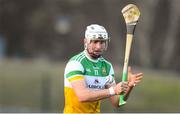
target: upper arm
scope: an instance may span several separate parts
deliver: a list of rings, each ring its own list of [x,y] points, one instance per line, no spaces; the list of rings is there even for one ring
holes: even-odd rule
[[[87,97],[88,95],[85,94],[88,94],[88,88],[87,90],[86,85],[84,80],[78,80],[76,81],[71,82],[72,86],[73,89],[79,100],[80,101],[82,102],[88,100],[86,99]],[[87,96],[85,97],[83,96]]]
[[[71,61],[67,63],[65,70],[65,77],[67,85],[68,85],[72,88],[79,99],[81,102],[83,98],[82,96],[85,92],[83,91],[86,91],[86,86],[84,76],[84,69],[81,63],[77,61]]]
[[[68,81],[68,82],[72,83],[71,82],[78,80],[80,80],[84,79],[84,69],[81,63],[76,61],[71,61],[67,63],[65,70],[65,77]]]

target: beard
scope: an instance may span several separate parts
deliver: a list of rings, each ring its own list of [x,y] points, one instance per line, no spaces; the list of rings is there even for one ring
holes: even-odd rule
[[[91,52],[87,49],[88,54],[89,54],[92,59],[97,59],[101,57],[103,52]]]

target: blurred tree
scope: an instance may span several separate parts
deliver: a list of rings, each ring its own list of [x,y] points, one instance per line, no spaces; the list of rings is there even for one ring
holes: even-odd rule
[[[179,25],[180,15],[179,5],[178,5],[180,1],[178,0],[173,0],[173,2],[171,1],[168,2],[168,4],[170,12],[168,17],[170,18],[168,22],[164,24],[167,24],[168,25],[168,29],[166,33],[166,36],[161,40],[164,40],[164,43],[162,44],[163,48],[163,51],[161,51],[165,53],[162,53],[161,66],[162,67],[168,68],[168,67],[172,65],[170,64],[175,64],[180,63],[179,60],[174,61],[173,57],[176,57],[178,52],[178,50],[176,50],[177,46],[179,46],[177,42],[178,42],[179,38],[177,38],[177,34],[179,33],[179,28],[178,30]]]
[[[26,32],[26,18],[27,14],[31,13],[31,10],[34,10],[40,3],[40,1],[32,0],[33,1],[16,0],[17,1],[11,0],[1,0],[0,3],[0,11],[1,9],[0,16],[0,30],[6,39],[7,41],[7,56],[21,56],[21,55],[23,52],[24,51],[22,47],[23,46],[23,42],[22,42],[24,37],[23,37]]]
[[[143,0],[110,0],[85,0],[35,0],[28,1],[22,0],[0,0],[0,31],[7,42],[6,47],[6,54],[8,57],[35,58],[39,57],[48,58],[51,60],[66,60],[73,55],[83,49],[83,42],[85,27],[92,23],[96,23],[104,25],[107,29],[111,38],[111,41],[106,55],[114,64],[123,64],[125,43],[125,36],[126,30],[124,20],[121,13],[121,10],[126,4],[131,3],[137,4],[141,11],[141,15],[135,34],[135,40],[134,40],[130,62],[134,65],[140,65],[144,67],[178,69],[180,65],[178,49],[180,48],[178,44],[179,40],[178,38],[179,34],[178,28],[179,14],[180,10],[178,6],[179,0],[149,0],[151,1]]]
[[[154,20],[155,16],[154,18],[152,15],[149,14],[154,14],[156,9],[156,7],[158,4],[158,0],[149,0],[151,1],[142,2],[138,2],[141,9],[140,8],[141,12],[141,16],[139,22],[137,26],[136,33],[138,32],[140,34],[135,34],[137,40],[137,44],[138,50],[137,48],[138,52],[137,50],[138,55],[139,55],[137,59],[139,59],[140,65],[148,67],[151,67],[153,64],[153,60],[152,56],[153,56],[151,52],[151,46],[152,46],[150,42],[152,38],[151,33],[151,31],[153,31]],[[132,50],[134,51],[137,49]]]

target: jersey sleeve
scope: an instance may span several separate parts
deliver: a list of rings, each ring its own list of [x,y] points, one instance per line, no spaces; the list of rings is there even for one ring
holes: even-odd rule
[[[112,65],[110,65],[110,70],[109,75],[110,75],[114,77],[114,70]]]
[[[111,75],[113,78],[113,83],[115,83],[115,80],[114,69],[112,65],[111,63],[110,67],[111,65],[109,75]]]
[[[80,80],[84,79],[84,69],[81,63],[77,61],[69,61],[66,66],[65,71],[65,78],[68,79],[69,82],[76,81],[76,80]]]

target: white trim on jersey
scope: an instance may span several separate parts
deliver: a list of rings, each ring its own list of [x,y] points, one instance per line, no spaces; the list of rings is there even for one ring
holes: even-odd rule
[[[75,70],[80,71],[84,72],[84,69],[81,63],[77,61],[73,60],[73,61],[68,62],[66,66],[64,75],[68,74],[70,71],[77,71]]]
[[[112,75],[114,75],[114,70],[112,66],[112,64],[110,64],[111,66],[109,74]]]

